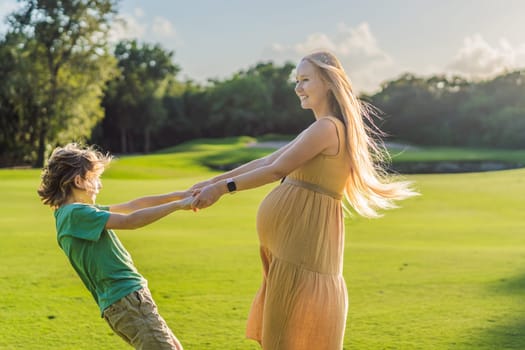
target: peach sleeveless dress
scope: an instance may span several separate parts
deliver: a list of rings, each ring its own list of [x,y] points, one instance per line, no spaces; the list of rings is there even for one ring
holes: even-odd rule
[[[318,155],[293,172],[262,201],[257,216],[257,225],[263,269],[263,282],[253,302],[247,322],[247,337],[258,341],[265,350],[342,350],[347,311],[347,290],[342,274],[344,239],[344,228],[341,198],[350,170],[350,161],[345,140],[344,123],[333,117],[327,117],[336,125],[339,141],[339,150],[335,156]]]

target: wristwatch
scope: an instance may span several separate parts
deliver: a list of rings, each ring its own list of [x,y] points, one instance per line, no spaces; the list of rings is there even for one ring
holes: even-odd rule
[[[228,190],[230,193],[234,193],[237,189],[236,185],[233,179],[232,178],[228,178],[227,180],[226,178],[226,183]]]

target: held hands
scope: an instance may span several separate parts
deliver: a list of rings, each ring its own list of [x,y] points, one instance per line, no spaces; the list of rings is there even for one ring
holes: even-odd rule
[[[202,209],[210,206],[216,202],[225,192],[222,188],[221,183],[210,183],[201,188],[196,188],[193,193],[194,193],[193,201],[191,205],[193,208]],[[193,188],[200,184],[198,184],[192,187]]]
[[[202,181],[193,185],[189,190],[185,191],[191,200],[190,204],[191,204],[190,208],[196,211],[210,206],[216,202],[226,191],[226,186],[222,186],[222,182],[215,183],[212,178],[208,180]],[[184,199],[185,202],[188,198]]]

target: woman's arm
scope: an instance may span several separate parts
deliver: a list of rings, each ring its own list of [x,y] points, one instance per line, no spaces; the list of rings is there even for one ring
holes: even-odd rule
[[[320,119],[309,127],[300,138],[299,138],[285,150],[278,155],[272,162],[238,175],[234,179],[236,184],[237,190],[245,190],[261,186],[279,179],[285,176],[317,155],[331,149],[339,147],[339,142],[335,125],[331,121]],[[197,208],[204,208],[211,205],[215,202],[224,194],[228,192],[226,181],[222,180],[204,187],[194,200],[191,206]]]
[[[265,166],[273,162],[282,154],[292,147],[302,135],[302,132],[293,140],[284,146],[270,154],[264,157],[253,160],[234,169],[216,176],[208,180],[198,183],[191,187],[191,190],[197,190],[204,187],[218,182],[230,178],[249,172],[260,167]]]
[[[177,210],[186,209],[191,209],[192,197],[188,197],[184,199],[146,208],[136,210],[128,214],[116,213],[112,212],[105,226],[106,229],[135,229],[152,223]]]
[[[110,205],[110,212],[121,213],[129,213],[141,209],[159,205],[181,199],[191,196],[191,191],[177,191],[174,192],[158,195],[147,196],[138,198],[124,203],[114,205]]]

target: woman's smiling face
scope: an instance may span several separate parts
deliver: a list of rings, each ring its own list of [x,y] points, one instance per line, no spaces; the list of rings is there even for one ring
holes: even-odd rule
[[[306,60],[302,60],[298,65],[296,69],[296,81],[295,92],[300,99],[302,108],[307,109],[312,109],[317,116],[316,111],[321,111],[321,109],[325,107],[329,90],[328,85],[321,77],[317,68],[310,62]]]

